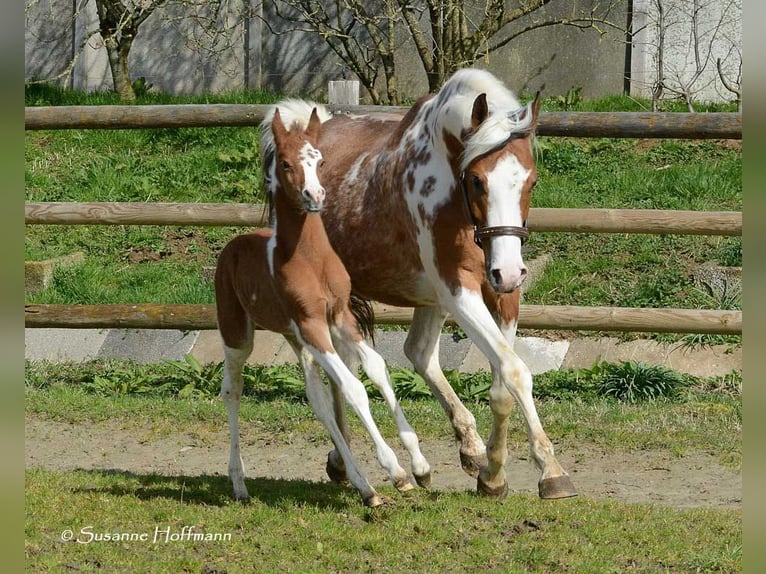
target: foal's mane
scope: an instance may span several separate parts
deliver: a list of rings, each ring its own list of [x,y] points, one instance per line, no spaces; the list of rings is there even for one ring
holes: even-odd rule
[[[474,160],[496,149],[513,137],[532,133],[534,129],[530,103],[523,107],[514,94],[490,73],[480,69],[463,69],[455,73],[444,85],[434,98],[428,103],[436,109],[435,126],[435,133],[441,133],[442,128],[458,138],[471,126],[471,115],[475,99],[482,93],[486,94],[489,116],[468,139],[461,160],[461,168],[465,169]]]

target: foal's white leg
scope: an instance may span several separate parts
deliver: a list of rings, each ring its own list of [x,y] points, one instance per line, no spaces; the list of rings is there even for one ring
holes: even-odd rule
[[[365,505],[372,507],[378,506],[383,503],[374,489],[369,483],[356,463],[350,450],[346,440],[336,422],[334,411],[333,400],[327,387],[322,380],[317,366],[309,352],[305,349],[299,354],[306,381],[306,388],[307,396],[316,416],[326,427],[344,464],[346,475],[351,483],[359,492]]]
[[[538,487],[542,498],[557,498],[577,495],[573,484],[555,457],[553,446],[543,429],[532,398],[532,378],[530,370],[514,351],[493,319],[480,294],[463,288],[448,303],[457,322],[472,340],[487,357],[493,369],[493,382],[490,392],[490,406],[493,413],[493,426],[488,443],[488,465],[481,471],[478,481],[479,490],[485,494],[496,495],[504,494],[507,489],[504,467],[506,457],[507,420],[515,398],[519,404],[526,423],[532,457],[542,472]]]
[[[242,369],[252,350],[252,336],[243,348],[234,348],[223,345],[224,353],[224,369],[223,380],[220,395],[227,409],[230,437],[230,454],[228,468],[228,474],[233,486],[234,499],[245,500],[249,497],[245,482],[245,474],[243,462],[240,451],[240,442],[238,418],[240,403],[243,387]]]
[[[339,387],[345,399],[360,419],[363,425],[372,439],[376,449],[376,456],[379,463],[388,473],[394,486],[402,492],[413,488],[404,469],[400,466],[393,450],[388,446],[376,425],[372,417],[369,407],[369,400],[363,384],[348,368],[343,362],[338,354],[334,352],[320,352],[309,345],[305,345],[318,364],[326,371],[328,375]]]
[[[363,340],[356,342],[338,333],[339,337],[342,341],[338,347],[339,351],[344,347],[351,347],[355,350],[364,370],[373,384],[380,392],[394,416],[397,426],[400,439],[410,456],[413,474],[418,484],[423,487],[428,487],[431,481],[430,466],[420,449],[418,436],[407,420],[396,398],[383,357],[372,348]]]
[[[486,465],[486,452],[484,444],[476,429],[476,422],[472,413],[464,406],[443,374],[439,361],[439,338],[447,313],[436,307],[416,307],[404,348],[405,353],[418,373],[423,377],[450,420],[455,436],[460,443],[460,458],[462,467],[466,473],[476,478],[481,468]]]

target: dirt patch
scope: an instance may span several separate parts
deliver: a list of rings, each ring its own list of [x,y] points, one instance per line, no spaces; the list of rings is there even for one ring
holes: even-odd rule
[[[32,418],[26,420],[25,445],[25,467],[40,467],[53,470],[118,470],[141,474],[153,473],[171,476],[226,475],[228,459],[228,433],[226,429],[194,436],[183,433],[171,436],[154,437],[150,430],[128,429],[106,424],[73,424]],[[720,466],[710,454],[690,453],[678,458],[658,451],[634,451],[622,453],[605,453],[592,446],[583,446],[574,451],[559,450],[558,459],[570,474],[581,496],[600,499],[609,498],[632,503],[649,503],[680,508],[697,507],[742,509],[742,473]],[[243,430],[242,453],[249,479],[272,478],[291,480],[328,481],[324,469],[330,442],[313,442],[298,438],[287,444],[275,444],[274,438]],[[456,444],[448,439],[425,439],[420,446],[432,466],[432,488],[440,490],[475,490],[475,482],[460,469]],[[525,454],[511,452],[506,466],[511,492],[537,492],[538,471]],[[377,464],[369,444],[358,438],[352,446],[372,485],[385,484],[386,477]],[[408,457],[398,444],[391,443],[403,466],[407,467]]]

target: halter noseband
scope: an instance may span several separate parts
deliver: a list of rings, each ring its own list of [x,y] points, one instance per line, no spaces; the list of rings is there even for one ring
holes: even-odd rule
[[[474,230],[474,241],[480,247],[482,247],[482,239],[495,236],[511,236],[520,237],[522,247],[529,238],[529,232],[526,226],[488,226],[480,227],[471,209],[465,177],[465,172],[460,173],[460,181],[466,208]]]

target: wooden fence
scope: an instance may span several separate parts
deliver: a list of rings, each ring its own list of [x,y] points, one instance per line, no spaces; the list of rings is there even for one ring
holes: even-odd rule
[[[59,129],[126,129],[171,127],[258,126],[269,106],[260,105],[219,104],[215,105],[34,107],[25,109],[26,130]],[[28,202],[25,206],[26,224],[111,225],[260,226],[265,224],[263,206],[247,204],[110,203]],[[742,334],[742,311],[679,309],[660,309],[522,305],[518,326],[524,328],[609,331]],[[741,113],[710,113],[550,112],[540,114],[538,134],[544,136],[593,137],[717,139],[742,139]],[[537,232],[554,231],[600,233],[684,234],[737,236],[742,234],[742,214],[738,212],[709,212],[662,210],[532,208],[528,222],[530,229]],[[216,328],[214,305],[143,305],[25,305],[25,326],[31,327],[102,328],[117,327],[194,330]],[[408,324],[411,319],[411,309],[375,305],[377,321],[383,324]],[[383,108],[372,106],[337,106],[329,106],[336,113],[379,113]],[[384,112],[403,114],[408,108],[387,108]]]

